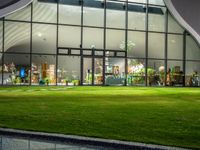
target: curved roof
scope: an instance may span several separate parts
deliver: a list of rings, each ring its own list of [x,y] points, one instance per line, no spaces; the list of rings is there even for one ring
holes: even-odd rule
[[[0,18],[1,18],[7,15],[20,9],[26,6],[33,1],[31,0],[0,0]]]
[[[7,1],[3,0],[0,0],[0,9],[2,9],[9,6],[10,5],[11,5],[21,0],[5,0]]]
[[[198,16],[199,12],[200,14],[199,4],[200,6],[200,1],[198,0],[193,0],[192,2],[189,0],[164,0],[165,3],[171,13],[182,26],[196,39],[199,44],[200,44],[200,20]]]

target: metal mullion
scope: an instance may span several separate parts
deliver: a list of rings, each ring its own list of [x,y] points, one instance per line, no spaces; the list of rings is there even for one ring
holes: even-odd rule
[[[59,32],[59,1],[57,1],[57,22],[56,27],[57,25],[56,31],[57,29],[56,34],[56,85],[58,85],[58,50],[59,44],[58,46],[59,38],[58,40]]]
[[[146,65],[145,70],[145,86],[148,86],[148,20],[149,22],[148,17],[148,5],[149,1],[147,0],[146,3],[146,44],[145,42],[146,46],[145,44],[146,49],[145,54],[145,67]]]
[[[107,11],[106,6],[107,6],[106,3],[108,1],[104,0],[104,34],[103,49],[103,85],[105,85],[105,72],[106,70],[105,66],[106,68],[105,64],[105,60],[106,58],[105,59],[106,55],[106,50],[105,52],[106,48],[106,9]]]
[[[31,23],[30,36],[30,79],[29,83],[30,81],[29,85],[32,85],[32,81],[31,83],[32,79],[32,53],[33,41],[32,43],[33,39],[33,22],[32,24],[33,16],[33,3],[31,3]]]
[[[166,30],[165,37],[165,58],[164,67],[165,65],[164,74],[164,83],[166,87],[167,80],[166,82],[167,78],[167,74],[168,60],[168,10],[167,8],[165,19],[166,23],[165,24],[165,32]]]
[[[80,43],[81,53],[80,51],[81,55],[81,61],[80,66],[81,64],[80,68],[81,76],[80,84],[83,85],[83,51],[82,47],[83,43],[83,0],[81,0],[81,34],[80,41],[81,39]]]
[[[128,49],[127,50],[128,38],[128,0],[126,0],[126,7],[125,14],[126,12],[125,17],[126,17],[125,22],[125,81],[124,86],[127,86],[127,80],[128,68],[128,64],[127,60],[128,62],[127,55],[128,57],[127,53]]]
[[[185,87],[186,73],[186,37],[187,33],[185,30],[183,37],[183,75],[184,73],[183,80],[183,87]]]
[[[2,40],[3,38],[2,43],[2,53],[3,51],[2,56],[2,85],[4,85],[4,81],[3,83],[4,77],[4,50],[5,44],[4,46],[5,40],[4,41],[5,37],[5,18],[3,18],[3,32],[2,37],[3,35]]]
[[[95,63],[94,50],[93,52],[92,50],[92,85],[94,85],[94,72],[95,68],[94,70],[95,64]]]

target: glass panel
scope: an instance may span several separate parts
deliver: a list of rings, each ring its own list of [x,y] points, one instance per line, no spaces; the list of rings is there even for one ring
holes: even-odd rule
[[[93,26],[98,26],[103,27],[104,25],[104,6],[102,2],[100,1],[92,1],[84,0],[83,15],[83,23],[84,25]],[[89,5],[95,6],[93,7],[88,7],[86,6],[91,6]],[[93,8],[95,7],[96,5],[96,8]],[[98,8],[99,7],[101,8]]]
[[[19,52],[30,53],[30,23],[11,22],[10,22],[9,21],[5,22],[5,35],[4,40],[5,42],[4,47],[4,51],[7,52]]]
[[[59,6],[59,23],[64,24],[68,24],[81,25],[81,7],[79,6],[70,5],[64,4],[65,1],[62,2],[64,3],[60,3]],[[79,2],[77,1],[75,1],[76,5],[79,5]],[[68,3],[69,0],[67,0]]]
[[[95,51],[95,55],[98,56],[103,56],[104,52],[103,54],[103,51]]]
[[[169,12],[168,17],[168,32],[175,33],[183,33],[184,31],[184,30],[178,23],[174,18],[173,16],[172,18],[172,16]]]
[[[109,1],[108,0],[107,5],[106,20],[107,18],[106,25],[107,27],[118,28],[123,28],[124,30],[125,26],[125,17],[126,19],[125,14],[126,14],[125,11],[125,2],[119,2]]]
[[[200,86],[200,62],[196,62],[188,61],[186,63],[186,79],[185,77],[186,86],[188,86],[195,87]]]
[[[105,81],[106,85],[124,85],[125,77],[125,59],[117,58],[107,58],[109,57],[105,58]]]
[[[95,85],[99,85],[103,84],[103,59],[101,58],[95,58],[94,61],[94,83]]]
[[[163,5],[164,6],[165,5],[163,1],[164,0],[149,0],[149,4],[159,5]]]
[[[83,50],[83,55],[92,55],[92,51],[90,50]]]
[[[3,48],[3,21],[0,21],[0,52],[2,52]]]
[[[103,49],[103,44],[104,32],[103,32],[104,30],[103,29],[93,28],[83,28],[83,48],[99,49]]]
[[[56,23],[57,21],[57,4],[55,3],[51,3],[43,2],[36,0],[34,0],[33,3],[33,21],[41,22]]]
[[[169,86],[182,86],[183,84],[183,76],[184,78],[183,69],[183,62],[181,61],[168,61],[167,75],[166,80],[166,84]]]
[[[32,85],[55,85],[56,83],[56,56],[54,55],[32,55],[32,72],[31,79]]]
[[[147,3],[146,0],[128,0],[128,2],[132,2],[143,3]]]
[[[146,34],[142,32],[138,32],[130,31],[128,32],[128,36],[127,47],[128,57],[145,57],[146,41],[145,43],[146,39]]]
[[[33,40],[32,38],[33,46],[33,50],[32,48],[33,53],[40,53],[55,54],[56,52],[56,39],[57,35],[56,31],[57,27],[54,25],[35,24],[33,24]]]
[[[168,34],[168,59],[183,59],[183,36],[179,35],[174,35]]]
[[[128,6],[128,29],[139,30],[145,30],[146,14],[145,12],[147,11],[144,9],[144,5],[138,5],[129,3]],[[139,10],[139,6],[140,7],[141,7],[140,9],[142,9],[142,13],[141,11],[134,10],[136,9],[137,6]]]
[[[71,53],[71,54],[78,55],[80,55],[80,50],[73,50],[72,48]]]
[[[58,56],[58,68],[57,72],[58,78],[58,85],[79,85],[80,83],[80,57],[78,56]]]
[[[151,58],[164,58],[165,54],[165,34],[153,33],[149,33],[148,44],[148,57]]]
[[[123,30],[107,30],[106,33],[106,49],[119,50],[125,50],[125,31]]]
[[[128,72],[127,81],[127,85],[145,85],[145,60],[143,59],[128,59]]]
[[[3,83],[6,85],[29,85],[30,79],[30,55],[26,54],[27,55],[13,54],[4,54],[4,59],[3,74],[4,72],[3,78],[4,76]]]
[[[192,36],[187,35],[186,38],[186,59],[189,60],[200,60],[200,48],[196,41],[194,40]]]
[[[5,17],[5,19],[14,20],[27,21],[31,21],[31,5],[27,6],[24,8],[20,10],[18,10],[15,12]]]
[[[81,32],[81,28],[79,27],[63,26],[59,26],[59,41],[58,43],[59,47],[67,47],[80,48]]]
[[[154,7],[156,6],[152,7],[152,6],[147,9],[149,9],[148,20],[148,27],[149,31],[154,31],[165,32],[165,22],[166,8],[164,7]]]
[[[165,80],[164,74],[165,74],[164,60],[148,60],[148,64],[147,73],[148,75],[147,82],[149,86],[164,86]]]
[[[92,83],[92,58],[84,58],[83,61],[83,84],[86,85],[91,85]]]

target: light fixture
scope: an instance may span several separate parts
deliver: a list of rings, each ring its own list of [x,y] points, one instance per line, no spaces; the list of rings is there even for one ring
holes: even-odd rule
[[[176,40],[172,39],[174,40],[171,40],[172,43],[176,43]]]
[[[42,35],[43,34],[39,32],[37,35],[39,36],[37,37],[41,37]]]

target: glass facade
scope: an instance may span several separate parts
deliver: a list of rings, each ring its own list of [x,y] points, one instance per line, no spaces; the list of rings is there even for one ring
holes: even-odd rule
[[[118,1],[114,0],[60,0],[56,1],[48,0],[35,0],[30,5],[1,19],[0,24],[0,85],[97,85],[160,86],[200,86],[200,47],[190,34],[185,31],[176,21],[166,8],[162,0],[122,0]]]

